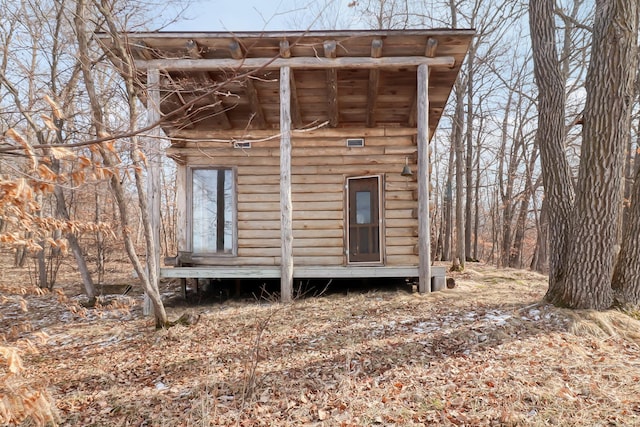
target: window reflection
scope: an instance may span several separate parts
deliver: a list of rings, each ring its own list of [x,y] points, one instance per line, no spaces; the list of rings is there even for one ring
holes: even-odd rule
[[[231,169],[194,169],[192,175],[192,252],[197,253],[222,253],[229,254],[233,252],[233,173]]]
[[[356,224],[367,224],[371,223],[371,193],[368,191],[357,191],[356,194]]]

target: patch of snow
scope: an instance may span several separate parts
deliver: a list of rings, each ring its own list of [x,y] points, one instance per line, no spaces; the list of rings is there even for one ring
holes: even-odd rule
[[[428,322],[421,322],[412,328],[413,332],[418,333],[424,333],[422,334],[430,333],[434,332],[440,329],[438,326]]]
[[[536,321],[540,320],[541,316],[541,311],[537,309],[531,309],[533,310],[529,310],[528,314],[530,319],[532,319]]]
[[[506,321],[512,317],[510,314],[505,313],[501,313],[497,311],[493,311],[495,312],[490,312],[485,314],[484,320],[486,320],[496,325],[497,326],[502,326],[506,324]]]

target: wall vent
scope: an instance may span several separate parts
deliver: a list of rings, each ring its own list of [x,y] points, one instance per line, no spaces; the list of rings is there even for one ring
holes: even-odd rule
[[[247,141],[243,142],[234,142],[234,148],[243,149],[250,149],[251,147],[251,143],[250,141]]]
[[[364,138],[348,138],[346,141],[347,147],[364,147]]]

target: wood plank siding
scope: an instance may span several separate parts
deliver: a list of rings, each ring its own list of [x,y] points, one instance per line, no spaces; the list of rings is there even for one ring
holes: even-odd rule
[[[379,175],[383,180],[384,265],[393,266],[416,265],[418,260],[415,250],[417,242],[416,191],[417,185],[414,178],[404,178],[400,174],[407,158],[411,169],[416,170],[416,148],[412,136],[378,136],[365,138],[365,147],[346,147],[346,137],[313,137],[310,132],[303,138],[292,138],[293,253],[295,265],[312,266],[316,265],[337,266],[346,265],[345,244],[345,184],[348,177]],[[255,143],[248,149],[232,148],[232,143],[190,142],[181,147],[169,148],[168,155],[177,155],[192,167],[223,166],[236,168],[238,248],[237,260],[226,257],[193,257],[197,263],[212,265],[280,265],[280,197],[279,140],[268,140]],[[186,227],[181,229],[180,242],[187,242]],[[184,210],[187,203],[185,191],[178,208]],[[360,137],[358,131],[353,130],[349,137]],[[185,212],[180,212],[181,219],[189,216]],[[189,251],[186,246],[179,249]]]

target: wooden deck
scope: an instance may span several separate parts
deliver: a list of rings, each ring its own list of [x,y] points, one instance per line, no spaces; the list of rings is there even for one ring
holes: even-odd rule
[[[206,278],[229,279],[279,279],[281,271],[279,266],[199,266],[195,267],[182,267],[160,268],[160,274],[162,278]],[[370,266],[346,267],[308,266],[294,267],[293,277],[300,279],[325,278],[373,278],[396,277],[419,277],[418,267],[409,266],[404,267]],[[445,277],[445,267],[437,266],[431,266],[431,277]]]

